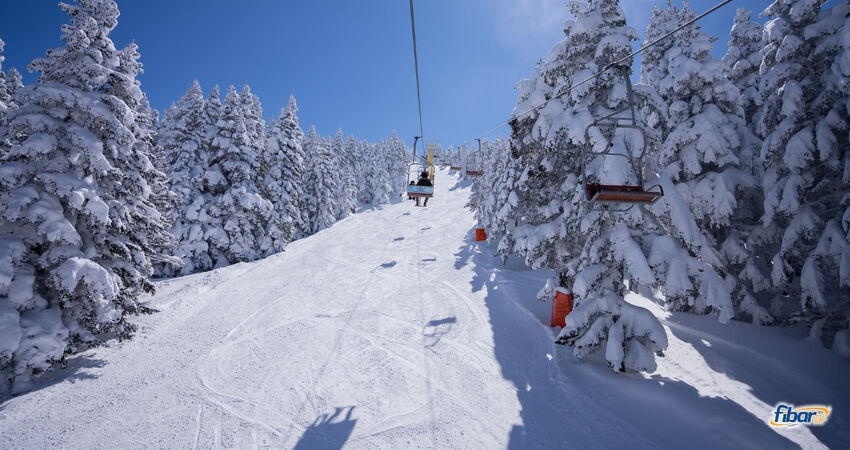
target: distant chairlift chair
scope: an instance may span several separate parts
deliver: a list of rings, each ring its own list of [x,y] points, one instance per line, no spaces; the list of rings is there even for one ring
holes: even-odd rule
[[[476,139],[479,147],[473,158],[474,164],[467,166],[466,173],[467,176],[482,176],[484,172],[482,167],[481,148],[481,139]]]
[[[645,189],[642,171],[647,138],[645,130],[637,124],[634,108],[634,99],[632,87],[628,74],[630,69],[626,66],[621,66],[620,69],[624,75],[627,89],[627,105],[616,111],[591,123],[585,130],[585,140],[587,144],[582,160],[583,168],[586,184],[585,188],[588,205],[591,210],[627,211],[636,204],[653,204],[664,195],[662,187],[657,184]],[[612,185],[590,182],[587,178],[587,167],[594,159],[608,156],[622,157],[628,160],[636,176],[637,185]],[[641,134],[640,153],[635,157],[633,151],[628,154],[611,152],[612,143],[605,152],[594,152],[590,144],[590,131],[592,127],[606,128],[611,130],[612,139],[618,129],[631,129],[638,130]],[[628,203],[627,207],[616,207]]]

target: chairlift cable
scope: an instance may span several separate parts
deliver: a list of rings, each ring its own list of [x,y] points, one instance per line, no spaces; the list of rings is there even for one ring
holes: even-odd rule
[[[419,136],[424,139],[424,134],[423,129],[420,86],[420,81],[418,63],[417,45],[415,29],[414,9],[413,0],[410,0],[409,3],[413,49],[416,83],[418,107],[419,121],[420,131]]]
[[[523,113],[514,116],[483,134],[480,138],[486,137],[506,125],[517,119],[527,115],[546,105],[548,102],[561,97],[576,88],[603,74],[608,69],[615,66],[628,59],[656,45],[681,30],[691,25],[702,18],[731,2],[733,0],[725,0],[710,9],[697,16],[653,41],[643,46],[631,53],[619,59],[605,65],[602,69],[590,76],[565,90],[560,91],[566,83],[564,83],[557,88],[554,96],[532,107]]]

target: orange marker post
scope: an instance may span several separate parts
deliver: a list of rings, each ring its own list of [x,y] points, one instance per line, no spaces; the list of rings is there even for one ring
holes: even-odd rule
[[[485,241],[487,238],[486,232],[484,228],[480,227],[476,227],[475,230],[475,240],[478,241]]]
[[[552,306],[551,321],[551,327],[565,327],[565,318],[573,309],[573,295],[564,291],[559,288],[556,291]]]

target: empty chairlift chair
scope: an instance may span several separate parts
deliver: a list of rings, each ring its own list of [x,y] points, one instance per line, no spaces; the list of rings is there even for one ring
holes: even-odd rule
[[[623,66],[619,68],[624,75],[627,91],[627,104],[622,108],[606,116],[596,120],[587,127],[585,133],[585,140],[587,144],[582,159],[586,196],[589,208],[593,210],[627,211],[636,204],[652,204],[659,200],[664,194],[663,190],[660,185],[654,185],[645,189],[642,171],[646,144],[646,133],[637,123],[634,111],[634,101],[632,88],[628,75],[630,68]],[[633,171],[636,184],[615,185],[611,184],[604,184],[588,179],[587,168],[594,159],[607,157],[617,157],[624,158]],[[622,153],[612,151],[613,143],[603,152],[596,152],[591,148],[590,131],[593,126],[608,132],[608,136],[612,143],[619,130],[635,130],[640,133],[640,149],[637,153],[632,149]]]

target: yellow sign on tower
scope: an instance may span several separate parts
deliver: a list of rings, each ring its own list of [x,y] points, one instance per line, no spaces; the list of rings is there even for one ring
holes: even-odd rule
[[[434,156],[434,151],[438,144],[438,141],[425,141],[426,156],[426,160],[429,165],[429,175],[431,180],[433,180],[435,175]]]

